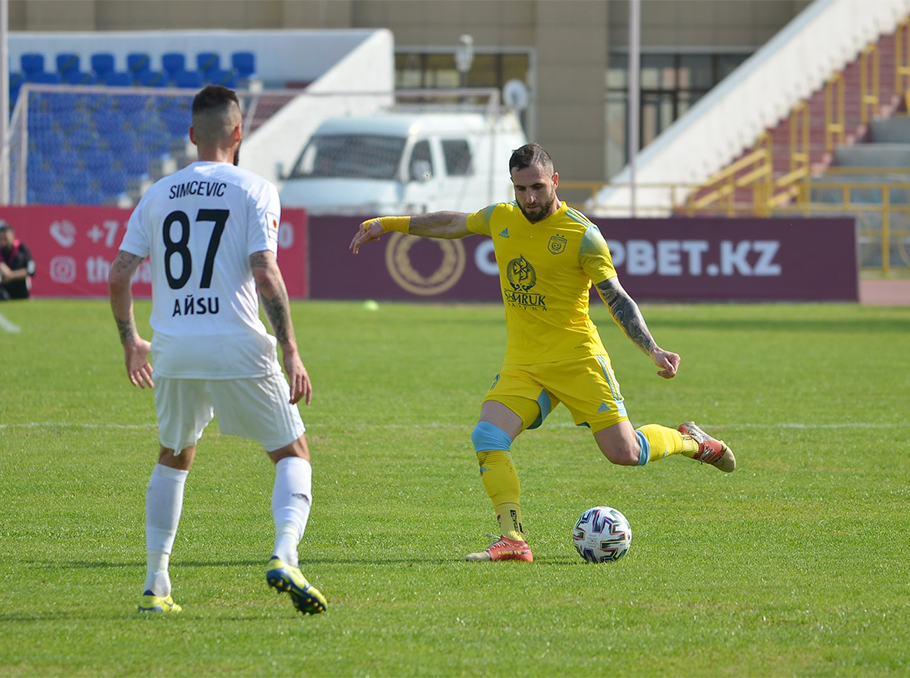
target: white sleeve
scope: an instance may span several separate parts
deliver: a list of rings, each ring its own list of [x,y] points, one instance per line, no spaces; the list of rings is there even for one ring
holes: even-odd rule
[[[144,217],[146,200],[142,199],[137,205],[130,217],[127,227],[120,249],[127,252],[143,258],[149,255],[150,251],[148,232]]]
[[[277,188],[268,182],[258,195],[252,196],[253,200],[250,206],[251,212],[248,222],[248,254],[269,250],[277,255],[278,243],[278,232],[280,221],[280,205]]]

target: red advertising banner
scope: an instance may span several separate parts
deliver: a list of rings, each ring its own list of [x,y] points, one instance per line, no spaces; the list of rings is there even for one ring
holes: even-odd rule
[[[710,219],[667,218],[663,219],[615,219],[595,220],[609,244],[621,282],[636,300],[723,301],[857,301],[858,287],[854,220],[849,218],[805,219],[714,218]],[[311,217],[309,232],[311,297],[320,299],[459,300],[501,300],[497,269],[490,237],[474,236],[455,241],[423,239],[396,233],[387,234],[379,243],[367,243],[355,258],[347,248],[361,220],[357,217]]]
[[[25,207],[0,207],[0,218],[14,228],[16,235],[30,250],[37,266],[31,293],[36,297],[106,297],[108,272],[124,236],[131,210],[111,207],[67,206],[29,206]],[[307,213],[300,209],[282,210],[282,222],[279,228],[279,262],[291,299],[308,297],[306,266],[307,256]],[[133,280],[133,294],[138,297],[149,297],[151,293],[151,275],[147,259],[140,266]]]

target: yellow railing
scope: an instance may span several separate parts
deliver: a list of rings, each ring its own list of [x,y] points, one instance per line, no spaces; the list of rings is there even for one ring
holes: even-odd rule
[[[833,74],[826,82],[825,89],[825,153],[832,153],[835,145],[844,143],[846,126],[845,113],[845,97],[844,78],[841,72]]]
[[[712,176],[700,187],[701,191],[690,192],[686,205],[687,212],[692,215],[716,204],[723,207],[727,214],[733,216],[737,188],[752,188],[754,204],[765,204],[770,196],[772,172],[771,143],[770,135],[764,134],[759,139],[753,151]]]
[[[879,51],[877,45],[873,43],[868,45],[860,54],[860,81],[861,123],[866,126],[870,119],[870,112],[876,115],[879,111],[879,80],[880,64]]]
[[[895,32],[895,84],[894,93],[899,97],[903,98],[910,88],[910,16],[901,21],[898,25]]]

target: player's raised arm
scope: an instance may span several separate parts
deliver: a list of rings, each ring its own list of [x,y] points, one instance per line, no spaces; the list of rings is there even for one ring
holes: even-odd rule
[[[608,309],[614,321],[635,344],[651,357],[654,362],[661,369],[656,374],[667,379],[674,377],[678,369],[680,358],[678,354],[661,349],[653,338],[638,306],[621,285],[617,276],[599,283],[595,286]]]
[[[358,253],[360,248],[364,243],[379,240],[383,232],[396,231],[418,236],[442,239],[459,239],[471,234],[467,226],[467,213],[447,211],[440,211],[422,215],[410,216],[388,216],[371,219],[361,223],[349,247],[354,254]]]
[[[152,367],[148,360],[151,348],[150,342],[139,336],[135,322],[131,289],[131,278],[143,260],[142,257],[120,250],[111,267],[108,284],[112,310],[118,329],[120,338],[124,351],[124,357],[128,377],[131,383],[143,389],[147,386],[153,388]]]

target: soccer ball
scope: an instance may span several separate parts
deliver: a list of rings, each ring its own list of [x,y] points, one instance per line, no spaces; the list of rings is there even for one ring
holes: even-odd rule
[[[630,524],[622,513],[612,507],[600,506],[585,511],[576,523],[573,532],[573,540],[578,553],[584,560],[592,563],[617,561],[625,555],[631,545],[632,533]]]

